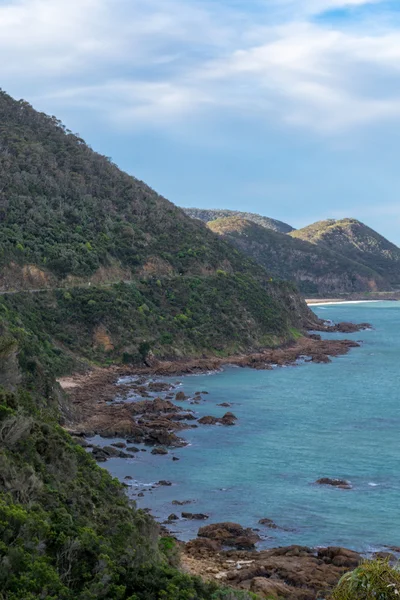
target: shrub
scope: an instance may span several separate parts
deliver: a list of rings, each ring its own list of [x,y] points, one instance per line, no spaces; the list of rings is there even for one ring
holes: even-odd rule
[[[400,570],[396,567],[392,567],[388,560],[374,560],[372,561],[366,561],[353,571],[345,574],[338,583],[331,596],[332,600],[398,600],[400,592]]]

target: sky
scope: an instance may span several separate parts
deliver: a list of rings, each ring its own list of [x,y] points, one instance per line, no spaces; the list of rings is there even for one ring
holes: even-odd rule
[[[17,99],[24,98],[39,110],[56,116],[97,150],[180,206],[245,210],[280,219],[298,228],[325,218],[356,217],[400,245],[400,0],[0,0],[0,87]]]

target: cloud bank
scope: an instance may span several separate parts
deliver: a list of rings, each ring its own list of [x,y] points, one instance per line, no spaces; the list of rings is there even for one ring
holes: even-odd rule
[[[31,89],[29,100],[92,110],[121,127],[173,127],[197,116],[230,112],[280,124],[286,127],[306,128],[321,134],[333,135],[377,122],[400,119],[400,27],[399,10],[386,0],[242,0],[243,4],[230,1],[186,0],[0,0],[0,85],[5,89]]]

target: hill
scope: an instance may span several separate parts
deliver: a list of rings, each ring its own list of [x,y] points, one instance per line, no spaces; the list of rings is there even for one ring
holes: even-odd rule
[[[369,268],[327,248],[287,235],[267,229],[247,220],[236,217],[214,220],[207,224],[211,230],[218,234],[266,268],[273,276],[288,280],[295,281],[299,288],[304,294],[326,296],[333,294],[363,291],[374,291],[390,287],[387,281],[376,272]]]
[[[235,217],[248,220],[268,229],[269,229],[283,233],[288,233],[295,230],[291,226],[283,222],[253,213],[236,211],[232,210],[212,209],[183,208],[184,212],[191,217],[207,223],[217,219]]]
[[[171,537],[161,538],[154,520],[126,497],[123,486],[98,466],[83,447],[61,427],[75,410],[56,383],[54,376],[93,366],[149,362],[151,355],[162,357],[222,355],[282,344],[298,338],[304,328],[317,322],[292,284],[271,280],[265,270],[208,229],[202,222],[193,220],[141,182],[120,171],[110,160],[93,152],[79,137],[67,131],[56,118],[36,112],[30,105],[0,93],[0,564],[0,597],[5,600],[96,600],[100,598],[112,600],[223,600],[249,600],[255,596],[244,591],[233,592],[182,574],[176,569],[179,551]]]
[[[400,285],[400,249],[375,231],[357,220],[348,218],[340,220],[327,220],[318,222],[299,230],[289,233],[293,238],[300,239],[311,243],[319,247],[337,252],[350,259],[371,268],[382,276],[391,284]]]
[[[293,338],[293,330],[300,330],[315,319],[290,284],[274,283],[263,269],[212,232],[201,222],[193,219],[142,182],[122,172],[109,159],[94,152],[82,139],[68,131],[57,119],[35,111],[27,102],[14,100],[2,91],[0,95],[0,290],[49,289],[48,295],[22,300],[6,297],[4,303],[21,315],[25,304],[31,306],[25,314],[29,328],[50,336],[64,357],[79,350],[80,356],[117,361],[140,356],[139,347],[145,342],[157,356],[178,356],[185,354],[241,352],[271,344],[275,345]],[[104,329],[112,340],[113,351],[96,352],[98,332]],[[122,281],[131,283],[130,289],[103,287]],[[86,291],[61,292],[64,288],[89,287]],[[53,320],[40,318],[50,310]]]

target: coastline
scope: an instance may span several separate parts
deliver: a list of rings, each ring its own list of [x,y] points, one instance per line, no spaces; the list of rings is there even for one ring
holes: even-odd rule
[[[107,437],[119,437],[127,442],[141,443],[143,438],[138,437],[138,428],[149,427],[146,445],[163,446],[172,450],[179,445],[179,432],[192,426],[181,420],[193,413],[190,406],[176,404],[176,386],[172,385],[168,391],[161,377],[173,375],[187,375],[217,371],[228,365],[258,369],[269,369],[296,364],[299,358],[307,357],[307,361],[321,363],[330,362],[330,357],[343,355],[360,345],[353,340],[324,340],[315,335],[303,338],[287,347],[245,355],[216,358],[191,359],[172,361],[155,361],[147,367],[119,367],[99,368],[87,373],[59,379],[60,384],[70,397],[77,416],[75,422],[69,424],[68,428],[78,442],[92,432]],[[266,597],[276,595],[289,600],[312,600],[328,592],[338,581],[343,574],[359,564],[363,558],[356,552],[343,548],[312,548],[295,545],[265,550],[243,549],[240,544],[229,549],[220,548],[213,539],[199,537],[187,543],[176,541],[181,550],[181,566],[184,571],[210,581],[221,582],[240,590],[248,590]],[[173,521],[166,521],[161,526],[161,535],[172,537]],[[124,403],[124,394],[130,394],[133,390],[142,396],[131,403]],[[163,397],[148,397],[145,387],[150,383],[155,386],[152,390],[156,396],[157,389]],[[154,428],[163,434],[162,438],[150,440]],[[123,378],[135,376],[134,382],[129,383]],[[155,485],[170,485],[170,482],[160,482]],[[139,411],[131,410],[134,406],[139,407]]]
[[[372,303],[376,303],[382,300],[356,300],[334,299],[306,299],[307,306],[337,305],[338,304],[355,304]]]

